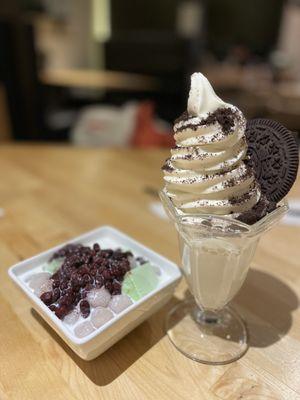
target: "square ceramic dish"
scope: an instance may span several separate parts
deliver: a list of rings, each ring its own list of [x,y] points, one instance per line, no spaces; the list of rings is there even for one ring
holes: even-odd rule
[[[85,245],[91,245],[97,241],[102,248],[110,248],[114,249],[120,247],[131,250],[134,256],[139,256],[148,260],[154,265],[160,268],[162,275],[157,288],[139,300],[135,302],[101,327],[84,338],[79,338],[59,319],[55,315],[31,290],[25,281],[29,274],[39,271],[41,268],[57,250],[66,244],[65,242],[47,251],[21,262],[11,267],[8,272],[11,278],[22,290],[29,299],[33,307],[48,323],[71,348],[77,355],[86,360],[92,360],[98,356],[123,337],[166,303],[171,297],[181,277],[180,269],[173,263],[119,231],[109,226],[105,226],[77,237],[67,243],[81,243]]]

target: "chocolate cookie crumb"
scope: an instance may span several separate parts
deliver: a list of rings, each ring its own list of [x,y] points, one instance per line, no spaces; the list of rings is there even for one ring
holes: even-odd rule
[[[191,124],[187,124],[177,130],[180,131],[189,128],[195,130],[200,126],[206,125],[210,125],[218,122],[220,125],[224,133],[229,134],[233,129],[235,124],[235,120],[239,119],[240,116],[237,110],[228,107],[220,108],[213,112],[208,114],[207,118],[203,119],[197,125]],[[187,120],[194,117],[190,115],[186,110],[180,117],[176,119],[174,123],[177,124],[183,121],[189,121]]]
[[[262,194],[260,199],[259,201],[253,208],[246,212],[241,214],[237,219],[240,221],[245,223],[249,225],[252,225],[257,222],[269,213],[273,211],[276,207],[276,203],[272,202],[269,201],[266,196]]]

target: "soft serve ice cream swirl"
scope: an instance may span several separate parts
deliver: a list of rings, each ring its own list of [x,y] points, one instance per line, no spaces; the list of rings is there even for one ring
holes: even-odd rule
[[[191,78],[191,87],[189,95],[187,111],[175,123],[174,127],[176,146],[171,151],[171,155],[163,167],[166,192],[178,209],[185,213],[210,213],[222,215],[232,214],[236,216],[249,210],[258,203],[261,193],[253,172],[245,163],[247,148],[245,136],[246,121],[241,111],[237,108],[221,100],[215,93],[207,78],[200,73],[194,73]]]

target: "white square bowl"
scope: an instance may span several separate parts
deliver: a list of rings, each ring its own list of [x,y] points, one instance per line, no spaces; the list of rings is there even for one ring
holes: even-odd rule
[[[177,265],[114,228],[109,226],[103,226],[59,245],[35,256],[16,264],[9,269],[8,273],[11,278],[30,300],[33,307],[71,348],[80,358],[87,360],[91,360],[97,357],[141,323],[161,307],[169,301],[181,277],[181,273]],[[129,249],[133,252],[134,256],[141,256],[160,268],[164,275],[163,281],[159,283],[158,287],[147,295],[135,302],[129,307],[102,326],[84,338],[77,338],[66,326],[31,290],[25,282],[25,278],[30,272],[44,264],[58,249],[68,243],[81,243],[85,245],[91,245],[97,241],[102,248],[113,248],[121,247]]]

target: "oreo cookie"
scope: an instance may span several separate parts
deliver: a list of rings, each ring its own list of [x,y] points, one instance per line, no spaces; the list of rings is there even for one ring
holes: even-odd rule
[[[254,170],[257,180],[260,184],[262,192],[267,197],[268,201],[276,203],[286,196],[296,179],[299,162],[298,146],[295,138],[292,132],[279,123],[268,119],[255,119],[247,121],[246,133],[246,137],[248,145],[248,164]]]
[[[258,203],[251,209],[245,212],[240,214],[237,219],[249,225],[251,225],[255,223],[261,219],[266,215],[276,209],[276,203],[274,202],[270,202],[264,194],[262,194],[260,199]]]

